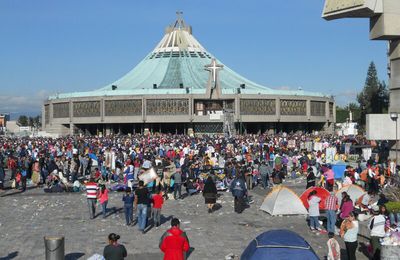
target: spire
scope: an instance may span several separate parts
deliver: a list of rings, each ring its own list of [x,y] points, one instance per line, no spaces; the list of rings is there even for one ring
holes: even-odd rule
[[[183,13],[182,11],[177,11],[176,14],[177,18],[173,27],[174,28],[180,29],[184,29],[186,26],[184,21],[182,17]]]
[[[174,31],[186,31],[190,34],[192,34],[192,30],[191,26],[186,25],[186,24],[183,18],[183,12],[181,11],[176,11],[176,19],[173,25],[168,26],[166,29],[166,34],[168,34]]]

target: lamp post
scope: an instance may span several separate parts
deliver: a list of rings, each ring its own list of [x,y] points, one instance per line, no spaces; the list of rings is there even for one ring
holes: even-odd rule
[[[396,163],[395,165],[397,169],[398,157],[398,133],[397,135],[398,130],[397,123],[398,117],[398,113],[394,112],[392,112],[391,114],[390,112],[390,117],[394,122],[395,120],[395,124],[396,130],[395,128],[396,133],[395,131],[396,145]]]

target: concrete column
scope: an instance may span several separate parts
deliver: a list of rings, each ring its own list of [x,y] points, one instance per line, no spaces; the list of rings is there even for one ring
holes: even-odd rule
[[[142,119],[144,123],[146,120],[146,108],[147,104],[146,103],[146,99],[144,98],[142,98]]]
[[[188,101],[189,107],[188,111],[189,110],[190,121],[191,120],[193,120],[193,108],[194,104],[193,99],[192,97],[189,97],[189,103]]]
[[[75,134],[75,130],[74,132],[75,128],[75,125],[72,123],[70,123],[69,126],[69,135],[74,135]]]
[[[389,111],[394,112],[400,113],[400,40],[394,40],[389,42],[389,53],[388,51],[389,65],[388,71],[389,77],[390,104]]]
[[[69,102],[69,121],[72,122],[73,120],[73,103],[71,99]]]
[[[45,105],[42,106],[42,112],[41,110],[42,114],[42,123],[41,121],[42,125],[42,130],[44,131],[46,127],[45,120]]]
[[[332,122],[335,123],[336,121],[336,102],[333,102],[333,118]]]
[[[276,98],[276,116],[278,120],[279,121],[281,117],[281,111],[280,107],[281,109],[280,102],[280,98],[278,98],[280,97]]]
[[[101,122],[104,122],[105,112],[105,103],[104,98],[101,98],[100,103],[100,110]]]
[[[240,99],[239,97],[235,97],[235,122],[237,122],[240,118]]]
[[[312,100],[308,99],[306,101],[306,111],[307,119],[310,120],[311,114],[311,101]]]
[[[325,116],[326,120],[329,120],[330,117],[329,104],[331,102],[327,101],[326,100],[325,107]]]
[[[49,125],[52,126],[53,122],[53,102],[50,102],[49,107]]]

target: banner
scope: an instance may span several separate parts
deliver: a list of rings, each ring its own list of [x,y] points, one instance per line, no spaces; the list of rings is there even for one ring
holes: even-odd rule
[[[149,183],[153,181],[158,177],[154,169],[155,168],[150,168],[150,169],[141,174],[138,178],[143,181],[145,186]]]

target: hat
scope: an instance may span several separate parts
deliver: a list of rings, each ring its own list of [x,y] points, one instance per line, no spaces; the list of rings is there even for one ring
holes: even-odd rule
[[[378,205],[374,205],[373,207],[372,205],[372,211],[377,212],[379,212],[379,206]]]

